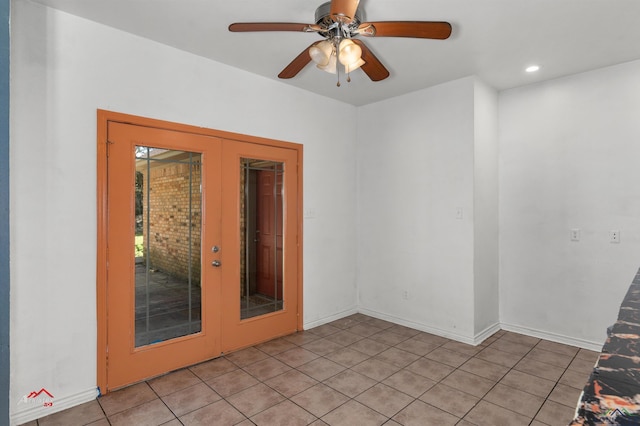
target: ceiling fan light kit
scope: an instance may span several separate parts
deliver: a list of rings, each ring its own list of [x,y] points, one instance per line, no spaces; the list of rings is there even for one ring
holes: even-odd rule
[[[281,23],[234,23],[229,26],[229,30],[233,32],[274,31],[288,31],[317,33],[325,39],[313,43],[293,60],[278,76],[285,79],[294,77],[312,60],[320,70],[339,75],[337,85],[340,86],[339,69],[338,64],[343,65],[349,82],[351,72],[359,68],[373,81],[379,81],[388,77],[390,73],[365,44],[355,37],[401,37],[445,40],[451,35],[451,25],[447,22],[421,21],[395,21],[363,22],[363,13],[358,8],[359,0],[332,0],[318,7],[315,14],[315,24]]]

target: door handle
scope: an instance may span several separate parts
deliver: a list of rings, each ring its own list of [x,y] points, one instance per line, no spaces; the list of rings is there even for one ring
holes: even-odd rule
[[[216,267],[220,267],[221,266],[221,262],[219,260],[216,260],[212,261],[212,266]]]

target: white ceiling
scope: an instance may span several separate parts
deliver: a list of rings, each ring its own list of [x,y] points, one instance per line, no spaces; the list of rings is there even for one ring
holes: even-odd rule
[[[282,69],[319,36],[313,33],[272,32],[268,33],[230,33],[227,28],[232,22],[286,22],[313,23],[315,10],[324,0],[32,0],[39,3],[269,78],[354,105],[363,105],[474,74],[498,90],[506,89],[633,60],[640,59],[640,0],[361,0],[365,21],[400,20],[450,21],[454,30],[448,41],[400,38],[364,38],[371,50],[390,71],[390,77],[380,82],[372,82],[360,69],[354,72],[348,85],[343,79],[341,87],[336,87],[336,76],[320,71],[310,64],[291,80],[280,80],[277,76]],[[533,63],[542,66],[536,74],[525,74],[524,67]]]

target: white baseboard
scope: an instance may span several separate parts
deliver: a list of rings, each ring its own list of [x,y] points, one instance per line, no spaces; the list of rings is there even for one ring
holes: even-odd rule
[[[411,321],[401,318],[379,312],[361,308],[359,312],[366,315],[391,322],[439,336],[455,340],[464,343],[472,345],[476,345],[478,343],[475,343],[476,338],[441,329],[424,324]]]
[[[545,331],[543,331],[527,327],[504,323],[500,323],[500,327],[504,330],[526,335],[568,345],[583,348],[597,352],[601,352],[604,342],[604,338],[602,342],[597,342],[580,339]]]
[[[351,308],[321,319],[309,322],[303,324],[303,329],[306,330],[323,325],[336,320],[341,319],[348,316],[360,312],[355,306]]]
[[[35,420],[78,405],[84,403],[94,400],[98,397],[98,392],[97,388],[92,388],[75,394],[63,397],[55,397],[52,401],[53,405],[50,407],[44,407],[43,404],[31,404],[27,403],[18,405],[15,411],[12,412],[10,422],[11,426],[20,425]]]
[[[474,340],[474,345],[478,345],[498,331],[502,329],[499,323],[495,323],[495,324],[489,326],[479,333],[475,335]]]

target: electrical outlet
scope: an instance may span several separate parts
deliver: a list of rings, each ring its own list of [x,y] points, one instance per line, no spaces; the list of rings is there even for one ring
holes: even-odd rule
[[[570,237],[571,241],[580,241],[580,229],[571,229],[570,233]]]
[[[611,232],[610,230],[610,243],[620,243],[620,231],[616,230],[612,230]]]
[[[406,291],[403,291],[402,297],[404,300],[408,300],[408,291],[404,290]]]

